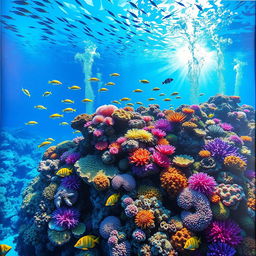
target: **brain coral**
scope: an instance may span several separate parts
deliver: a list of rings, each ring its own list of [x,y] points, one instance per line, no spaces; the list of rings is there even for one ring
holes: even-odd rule
[[[134,140],[138,140],[142,142],[152,142],[153,140],[153,135],[149,132],[145,130],[141,129],[130,129],[130,131],[129,129],[125,135],[126,138]]]
[[[131,163],[137,165],[135,166],[141,165],[145,165],[149,163],[151,154],[147,149],[140,148],[136,150],[132,153],[131,153],[129,158],[130,162]]]
[[[147,229],[152,228],[155,226],[154,221],[155,218],[153,213],[149,210],[142,210],[138,212],[135,218],[135,222],[137,226],[143,229]]]
[[[177,205],[183,209],[188,210],[193,208],[194,210],[190,212],[191,211],[182,211],[181,214],[181,218],[183,222],[183,223],[189,230],[198,232],[202,231],[208,227],[212,220],[212,212],[210,206],[210,204],[206,196],[200,192],[194,191],[188,188],[185,188],[179,195],[177,199]]]
[[[128,122],[131,118],[132,120],[133,115],[132,112],[124,110],[125,109],[117,109],[119,110],[115,110],[112,115],[112,117],[116,120],[124,121]]]

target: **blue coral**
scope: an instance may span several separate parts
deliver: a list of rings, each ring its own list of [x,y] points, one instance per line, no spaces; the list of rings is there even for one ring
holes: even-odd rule
[[[219,242],[208,245],[208,249],[207,256],[232,256],[236,254],[236,250],[234,248],[229,245],[225,243]]]

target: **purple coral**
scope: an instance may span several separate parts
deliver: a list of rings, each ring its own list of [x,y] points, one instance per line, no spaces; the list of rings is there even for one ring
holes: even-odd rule
[[[170,132],[172,129],[172,127],[169,121],[165,119],[160,119],[156,121],[155,124],[155,128],[160,129],[166,132]]]
[[[102,220],[102,222],[100,224],[99,231],[100,235],[105,239],[108,239],[110,235],[110,234],[113,230],[117,230],[121,227],[121,223],[119,219],[117,217],[113,216],[109,216]]]
[[[146,235],[144,231],[140,229],[137,229],[133,231],[132,235],[133,239],[137,242],[142,242],[146,240]]]
[[[241,230],[239,226],[234,222],[230,220],[220,221],[213,221],[209,227],[207,228],[206,233],[207,240],[210,242],[215,242],[213,243],[219,242],[226,243],[231,246],[235,246],[239,244],[242,240],[241,233],[240,235]]]
[[[206,195],[211,195],[214,191],[215,188],[217,184],[214,178],[210,176],[205,173],[195,173],[197,174],[193,174],[188,180],[189,186],[192,190],[198,191]]]
[[[232,142],[240,146],[241,145],[243,145],[243,141],[239,136],[235,135],[231,135],[228,139]]]
[[[118,190],[122,188],[126,191],[130,192],[130,191],[134,190],[136,186],[136,182],[133,176],[129,174],[119,174],[114,177],[111,182],[112,187],[116,190]]]
[[[151,163],[149,164],[148,164],[144,166],[132,166],[132,170],[134,174],[140,177],[143,177],[155,174],[159,172],[159,168],[156,164],[152,163]]]
[[[122,196],[121,200],[121,204],[123,208],[125,208],[129,205],[134,203],[134,200],[130,197],[127,195],[123,195],[125,196]]]
[[[110,249],[110,256],[127,256],[131,255],[131,246],[129,242],[128,241],[124,241],[124,242],[119,243],[115,245],[115,246]]]
[[[71,229],[75,227],[79,222],[79,218],[80,216],[79,211],[75,208],[66,208],[62,207],[55,210],[52,214],[52,218],[58,226],[65,227],[63,228]]]
[[[225,243],[219,242],[208,245],[208,249],[207,256],[231,256],[235,255],[236,251],[234,248],[229,245]]]
[[[78,190],[81,184],[81,182],[80,178],[76,175],[70,175],[68,176],[63,178],[61,182],[61,186],[66,188],[69,189],[74,190]]]
[[[129,204],[125,209],[125,215],[130,218],[134,217],[138,213],[138,209],[136,205],[132,204]]]
[[[65,160],[66,163],[69,164],[73,164],[78,160],[79,160],[81,156],[79,152],[73,152],[69,154]]]
[[[158,138],[162,138],[166,136],[166,132],[164,132],[164,131],[160,129],[155,128],[151,130],[151,133]]]

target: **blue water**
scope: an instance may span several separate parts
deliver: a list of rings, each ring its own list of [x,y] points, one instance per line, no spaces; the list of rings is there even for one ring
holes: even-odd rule
[[[255,27],[255,1],[210,1],[206,0],[194,1],[182,1],[185,7],[178,4],[174,1],[155,1],[158,7],[153,6],[150,1],[138,1],[138,7],[145,11],[147,15],[133,7],[126,1],[81,1],[83,8],[75,0],[61,1],[63,8],[54,0],[48,2],[40,1],[46,6],[42,7],[28,0],[28,5],[21,5],[8,1],[2,3],[2,15],[9,15],[14,19],[2,18],[2,67],[1,112],[2,128],[13,133],[18,131],[37,139],[32,146],[37,151],[37,145],[50,136],[58,142],[78,136],[70,126],[60,126],[59,123],[63,121],[69,122],[78,114],[94,110],[99,106],[124,97],[130,97],[132,103],[141,102],[146,105],[152,103],[158,104],[163,108],[176,107],[182,104],[195,104],[206,101],[209,97],[221,92],[224,85],[226,95],[234,95],[237,90],[243,104],[255,105],[255,51],[254,47]],[[193,41],[197,37],[198,59],[201,69],[198,79],[198,92],[192,97],[194,85],[190,80],[188,74],[188,62],[191,54],[187,38]],[[96,54],[92,55],[91,69],[87,63],[84,71],[82,63],[75,59],[75,54],[87,52],[88,58],[88,45],[93,45]],[[90,98],[85,89],[88,77],[99,77],[101,82],[91,82],[94,99],[94,103],[81,103],[82,98]],[[65,107],[74,107],[77,112],[64,114],[64,118],[53,120],[48,117],[54,113],[61,113]],[[25,8],[31,12],[21,16],[11,11],[20,11],[16,8]],[[86,35],[83,24],[76,20],[84,21],[91,30],[87,31],[92,36]],[[68,105],[60,101],[67,98],[74,100],[76,104]],[[54,79],[60,80],[63,85],[52,85],[47,82]],[[81,86],[81,90],[73,91],[66,88],[73,85]],[[38,121],[38,125],[30,126],[23,124],[31,120]],[[223,58],[218,70],[217,49]],[[99,18],[103,22],[85,18],[82,14]],[[34,109],[34,105],[45,105],[47,110]],[[22,88],[29,89],[31,98],[23,94]],[[169,95],[173,92],[179,92],[181,100]],[[52,91],[52,95],[48,97],[41,97],[45,91]],[[175,79],[169,84],[161,84],[167,78]],[[106,10],[115,14],[115,19],[121,22],[120,26]],[[120,73],[121,77],[112,77],[108,75],[115,72]],[[101,87],[106,87],[110,90],[106,92],[97,92]],[[115,86],[103,86],[110,81],[116,82]],[[141,78],[149,80],[149,84],[140,83]],[[133,93],[133,89],[142,89],[143,93]],[[127,11],[135,13],[138,19],[132,17]],[[34,8],[41,8],[48,13],[42,13]],[[160,87],[160,91],[152,91],[152,87]],[[164,98],[173,98],[170,102],[163,101]],[[62,22],[56,17],[68,19]],[[212,12],[218,15],[214,20]],[[54,20],[52,25],[47,18]],[[220,44],[220,48],[216,47],[216,42]],[[148,101],[152,96],[155,101]],[[48,25],[38,24],[42,21]],[[184,38],[184,27],[187,32]],[[228,42],[219,43],[222,39]],[[203,9],[199,10],[195,3]],[[46,34],[47,30],[54,34]],[[162,92],[166,96],[158,96]],[[32,14],[40,17],[35,19]],[[71,24],[77,27],[67,27]],[[125,101],[119,106],[125,106]],[[114,31],[108,32],[103,28]],[[165,19],[168,14],[173,15]],[[215,43],[212,36],[216,36]],[[136,24],[142,27],[137,29]],[[191,22],[192,17],[196,23]],[[211,36],[209,31],[214,31]],[[9,255],[15,255],[13,251]],[[108,24],[114,25],[115,29]],[[121,17],[126,15],[127,19]],[[204,93],[203,97],[198,95]],[[225,24],[230,20],[230,24]]]

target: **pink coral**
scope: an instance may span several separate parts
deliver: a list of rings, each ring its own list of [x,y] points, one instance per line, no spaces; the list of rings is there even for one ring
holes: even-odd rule
[[[79,152],[72,152],[72,154],[71,152],[65,160],[66,163],[69,164],[74,164],[76,161],[80,159],[81,155]]]
[[[149,122],[152,121],[152,117],[150,116],[142,116],[142,118],[145,122]]]
[[[161,167],[169,167],[170,163],[170,162],[169,158],[165,155],[161,153],[156,151],[156,152],[153,153],[152,157],[154,162]]]
[[[232,131],[233,130],[233,126],[230,124],[226,123],[222,123],[218,125],[224,130],[227,131]]]
[[[97,115],[93,118],[92,123],[95,124],[103,123],[104,119],[105,119],[103,115]]]
[[[159,152],[165,155],[172,155],[175,151],[175,147],[170,145],[157,145],[156,148]]]
[[[98,142],[95,144],[95,148],[98,150],[102,151],[108,148],[108,143],[104,141],[99,141],[101,142]]]
[[[162,138],[166,136],[166,134],[163,130],[155,128],[156,129],[152,129],[151,132],[153,135],[159,138]]]
[[[105,117],[104,122],[106,125],[111,126],[114,124],[114,121],[112,117]]]
[[[96,115],[101,115],[105,117],[107,116],[111,116],[112,115],[114,111],[118,109],[115,105],[103,105],[99,107],[96,110]]]
[[[99,137],[103,135],[103,131],[99,129],[95,129],[97,130],[94,130],[93,135],[97,137]]]
[[[124,137],[120,137],[115,141],[119,144],[121,144],[127,140],[128,139]]]

